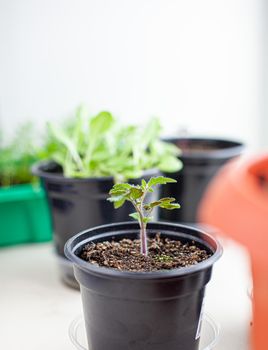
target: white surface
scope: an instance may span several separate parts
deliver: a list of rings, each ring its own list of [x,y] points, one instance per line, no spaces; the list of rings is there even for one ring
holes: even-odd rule
[[[0,249],[0,265],[1,275],[0,298],[0,333],[1,349],[16,350],[75,350],[68,337],[68,328],[71,321],[82,312],[79,292],[65,287],[58,279],[53,253],[52,244],[40,244],[4,249]],[[213,317],[221,326],[220,342],[215,350],[248,350],[248,331],[250,320],[251,307],[247,292],[249,284],[249,274],[247,256],[242,249],[230,242],[226,242],[224,255],[215,267],[213,278],[207,289],[205,311]]]
[[[263,74],[261,65],[262,45],[266,38],[262,36],[262,0],[89,0],[1,0],[0,6],[0,124],[10,130],[20,121],[30,118],[41,125],[47,119],[58,119],[69,114],[81,101],[88,102],[93,113],[106,108],[128,121],[143,121],[154,114],[160,116],[165,124],[168,132],[174,132],[180,127],[188,127],[193,133],[241,138],[253,145],[259,144],[262,131],[260,111],[262,87],[261,78]]]

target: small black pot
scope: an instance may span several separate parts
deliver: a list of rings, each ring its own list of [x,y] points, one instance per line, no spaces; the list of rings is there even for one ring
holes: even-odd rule
[[[171,183],[161,187],[161,197],[175,197],[181,205],[181,209],[170,211],[160,209],[159,216],[160,220],[175,222],[192,223],[196,222],[196,217],[199,203],[205,191],[208,184],[221,167],[228,161],[242,154],[245,147],[242,143],[234,141],[215,139],[193,138],[174,138],[167,141],[177,145],[182,151],[180,158],[183,164],[183,168],[178,172],[166,175],[177,180],[175,184]]]
[[[136,239],[140,233],[138,223],[130,222],[123,223],[100,226],[80,233],[69,240],[65,247],[65,254],[74,264],[74,270],[75,276],[80,285],[89,349],[98,350],[197,350],[199,343],[200,328],[202,317],[201,312],[205,288],[211,277],[212,267],[215,262],[222,254],[221,246],[213,237],[197,229],[176,224],[160,223],[152,223],[148,225],[148,235],[153,236],[160,231],[162,236],[187,242],[195,241],[198,246],[212,253],[212,256],[202,263],[189,267],[167,271],[147,272],[127,272],[97,266],[80,259],[79,255],[84,246],[90,242],[95,242],[114,239],[119,240],[123,238]]]
[[[41,178],[43,184],[46,191],[52,216],[55,248],[58,256],[58,264],[63,280],[68,284],[77,288],[77,284],[73,276],[73,271],[72,266],[65,257],[64,252],[64,246],[66,242],[73,234],[89,228],[104,224],[124,221],[127,216],[134,211],[130,203],[126,203],[122,208],[115,210],[112,203],[107,200],[109,191],[114,184],[113,177],[99,177],[82,179],[78,178],[67,178],[62,175],[62,170],[60,166],[52,162],[40,162],[32,168],[32,172]],[[158,176],[160,171],[153,169],[144,172],[143,178],[147,180],[152,176]],[[149,199],[156,200],[160,192],[156,190]],[[140,179],[130,181],[133,183],[139,183]]]

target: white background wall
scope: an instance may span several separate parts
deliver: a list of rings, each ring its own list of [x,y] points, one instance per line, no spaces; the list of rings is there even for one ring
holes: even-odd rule
[[[262,82],[263,86],[262,93],[262,110],[261,114],[262,116],[262,120],[260,124],[260,134],[261,146],[268,150],[268,39],[268,1],[263,0],[263,22],[262,20],[263,26],[263,41],[264,43],[262,53],[262,65],[263,69],[262,74]]]
[[[168,133],[173,132],[182,127],[186,127],[195,134],[210,135],[243,139],[253,146],[258,146],[261,127],[261,92],[262,18],[261,0],[42,0],[0,0],[0,126],[9,131],[20,121],[32,118],[41,126],[46,119],[59,119],[67,115],[82,101],[87,102],[92,112],[107,108],[126,121],[143,121],[154,114],[161,117]]]

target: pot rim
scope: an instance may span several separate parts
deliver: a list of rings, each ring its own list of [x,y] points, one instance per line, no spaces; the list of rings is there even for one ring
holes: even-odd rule
[[[50,172],[43,169],[41,169],[48,165],[51,164],[59,165],[55,162],[50,160],[46,160],[44,161],[40,161],[34,164],[31,168],[32,173],[36,176],[38,176],[43,179],[54,180],[55,180],[67,183],[87,182],[104,181],[114,181],[114,177],[112,176],[99,176],[101,177],[94,176],[85,178],[65,177],[63,174]],[[141,178],[144,176],[155,176],[153,175],[162,174],[160,170],[156,168],[150,168],[152,169],[143,170]],[[138,178],[134,178],[136,179],[128,179],[131,180],[140,179]]]
[[[226,159],[241,155],[246,146],[242,141],[230,139],[220,138],[214,138],[194,136],[192,137],[179,137],[173,136],[175,137],[168,137],[163,140],[168,141],[174,143],[177,141],[182,141],[203,142],[217,143],[222,142],[230,145],[230,146],[207,151],[206,150],[202,151],[192,152],[184,152],[181,148],[181,153],[178,158],[183,161],[189,159],[218,159],[216,158],[222,159]]]
[[[118,234],[131,229],[139,229],[138,223],[131,221],[124,222],[102,225],[87,229],[75,235],[66,242],[64,250],[66,257],[79,268],[92,274],[99,275],[107,278],[140,279],[144,280],[165,279],[163,280],[170,279],[180,276],[196,273],[212,266],[221,256],[223,252],[223,248],[216,238],[200,229],[186,225],[180,224],[161,222],[153,222],[148,224],[148,229],[157,229],[157,226],[166,226],[167,230],[180,233],[184,237],[190,234],[186,233],[201,233],[203,238],[192,236],[195,241],[203,244],[208,247],[208,243],[209,241],[214,243],[216,248],[211,257],[197,264],[188,267],[172,269],[173,270],[146,272],[122,271],[111,268],[102,267],[87,262],[77,256],[75,252],[79,247],[83,246],[89,242],[100,237],[102,229],[108,234],[105,237],[112,235],[115,236],[117,230]],[[97,231],[95,235],[88,237],[80,242],[75,242],[80,236]],[[116,230],[122,226],[126,226],[126,230],[122,229]],[[111,227],[111,233],[105,231]],[[181,229],[182,231],[178,231],[175,229]],[[209,248],[213,250],[210,244]]]

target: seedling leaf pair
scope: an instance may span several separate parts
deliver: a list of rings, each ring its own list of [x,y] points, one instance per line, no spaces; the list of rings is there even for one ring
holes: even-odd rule
[[[152,177],[147,183],[143,178],[140,185],[132,185],[127,183],[115,184],[109,192],[110,196],[108,200],[113,203],[115,208],[120,208],[126,201],[130,201],[133,205],[136,211],[129,215],[133,218],[139,222],[140,228],[141,250],[141,254],[148,255],[147,243],[147,239],[146,226],[152,219],[151,215],[154,208],[158,207],[170,210],[181,208],[179,204],[175,203],[175,198],[169,197],[164,198],[148,203],[145,202],[148,193],[153,192],[155,187],[159,185],[163,185],[169,183],[173,183],[177,181],[167,177],[160,176],[158,177]]]

